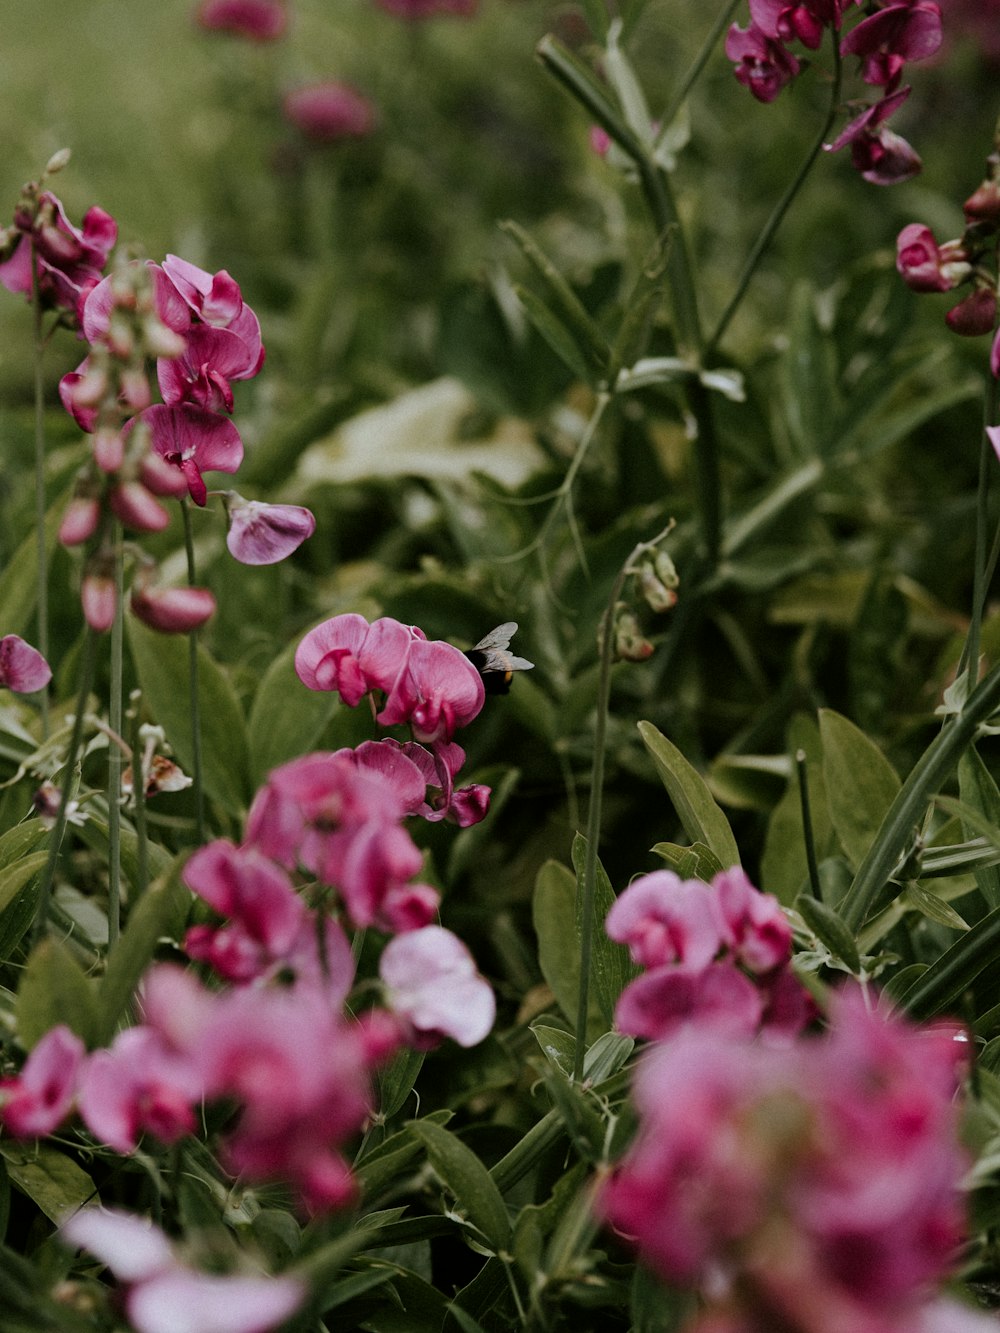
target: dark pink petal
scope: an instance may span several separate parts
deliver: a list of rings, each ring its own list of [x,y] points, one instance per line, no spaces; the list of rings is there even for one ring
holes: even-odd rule
[[[167,255],[163,265],[163,270],[191,311],[210,325],[226,329],[239,316],[244,307],[240,287],[225,270],[214,275],[174,255]]]
[[[243,446],[238,432],[229,419],[185,404],[177,406],[153,405],[138,417],[149,429],[152,448],[166,462],[181,469],[187,480],[189,492],[196,503],[205,504],[205,488],[200,475],[207,471],[236,472],[243,459]]]
[[[662,1041],[686,1024],[693,1023],[729,1036],[748,1037],[757,1031],[764,1011],[763,1000],[751,981],[731,964],[714,963],[699,972],[667,965],[653,970],[628,984],[615,1008],[615,1025],[621,1031],[632,1036]]]
[[[395,935],[427,928],[435,921],[440,905],[440,895],[431,885],[407,884],[390,890],[383,898],[377,920],[380,927]]]
[[[260,945],[267,959],[279,958],[288,952],[297,938],[305,913],[304,904],[296,894],[286,873],[266,857],[251,848],[238,848],[226,840],[218,840],[196,851],[186,864],[182,876],[183,882],[222,915],[233,919],[254,942]]]
[[[744,84],[756,99],[765,103],[773,101],[784,87],[800,73],[800,62],[779,42],[769,38],[753,24],[745,31],[734,24],[729,30],[725,46],[726,56],[735,63],[734,73],[737,80]]]
[[[284,5],[274,0],[204,0],[197,11],[196,20],[202,27],[212,31],[218,31],[260,42],[277,40],[284,35],[287,25],[287,13]]]
[[[956,242],[944,248],[938,246],[931,229],[922,224],[910,224],[901,231],[897,239],[897,270],[911,289],[921,292],[938,292],[950,290],[970,271],[959,245],[959,253],[955,254]]]
[[[69,1114],[76,1092],[80,1071],[85,1058],[84,1043],[64,1025],[59,1025],[45,1034],[30,1053],[19,1077],[0,1082],[0,1121],[7,1132],[17,1139],[45,1136],[54,1132]]]
[[[751,974],[765,974],[787,963],[791,957],[792,943],[791,927],[776,897],[758,891],[740,867],[734,867],[713,877],[712,888],[717,896],[723,924],[723,944]]]
[[[371,133],[375,124],[375,111],[370,101],[344,83],[326,82],[296,89],[285,97],[283,108],[285,117],[308,138],[319,143],[331,143],[346,138],[361,138]]]
[[[108,496],[108,502],[111,509],[126,527],[139,532],[160,532],[169,525],[170,517],[167,511],[140,481],[128,481],[113,487]]]
[[[842,55],[857,55],[864,60],[864,80],[875,85],[889,85],[906,61],[925,59],[936,53],[942,42],[941,13],[938,4],[916,2],[892,4],[865,19],[841,40]]]
[[[906,100],[909,96],[911,89],[908,85],[883,98],[878,102],[865,107],[863,111],[848,124],[837,138],[830,144],[824,146],[827,151],[835,152],[845,146],[865,137],[876,130],[887,121]]]
[[[165,587],[137,582],[133,586],[130,598],[130,609],[139,620],[161,633],[187,633],[201,626],[216,612],[215,596],[207,589],[192,587]]]
[[[228,492],[226,506],[229,517],[229,530],[227,536],[227,547],[231,555],[242,563],[253,565],[265,565],[277,563],[292,554],[315,531],[315,517],[306,507],[288,505],[276,505],[244,500],[233,492]]]
[[[983,287],[976,290],[945,314],[945,320],[951,330],[961,336],[978,336],[993,332],[996,325],[997,313],[997,294],[990,288]]]
[[[0,639],[0,685],[19,693],[33,693],[46,687],[52,676],[51,670],[43,655],[17,635],[9,635]]]
[[[403,746],[391,739],[379,741],[365,741],[354,750],[339,752],[352,755],[355,763],[380,775],[396,791],[405,810],[409,812],[418,810],[424,800],[428,782],[427,773],[420,768],[414,760],[413,750],[419,748]],[[437,780],[432,757],[425,751],[430,762],[431,780]]]

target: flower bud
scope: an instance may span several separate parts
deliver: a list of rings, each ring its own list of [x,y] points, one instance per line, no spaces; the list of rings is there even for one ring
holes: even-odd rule
[[[161,633],[186,633],[198,628],[212,616],[217,608],[215,598],[208,589],[189,587],[159,587],[141,575],[133,585],[130,598],[130,609],[139,620]]]
[[[151,392],[148,379],[144,371],[140,368],[130,368],[122,371],[119,379],[121,399],[133,412],[140,412],[150,405],[151,399]]]
[[[124,441],[120,431],[109,427],[101,427],[95,432],[93,450],[94,461],[101,470],[107,473],[115,473],[120,469],[124,460]]]
[[[997,295],[991,288],[980,287],[944,315],[946,322],[953,332],[962,336],[978,336],[992,331],[996,322],[997,306]]]
[[[938,292],[952,290],[972,272],[960,240],[950,241],[939,247],[930,228],[922,224],[910,224],[901,231],[897,239],[897,270],[911,289],[920,292]]]
[[[110,508],[125,526],[139,532],[159,532],[169,525],[170,517],[167,511],[141,482],[131,481],[113,487],[108,496]]]
[[[967,221],[971,223],[975,222],[988,224],[994,228],[1000,227],[1000,179],[997,174],[1000,169],[1000,159],[994,153],[986,160],[991,171],[962,206]]]
[[[44,169],[43,176],[47,177],[58,173],[66,167],[72,158],[71,150],[67,147],[56,151],[50,158]]]
[[[638,662],[648,659],[653,653],[653,646],[645,637],[635,614],[622,606],[616,609],[614,624],[614,660]]]
[[[95,496],[78,495],[71,499],[63,516],[58,533],[59,542],[65,546],[79,545],[89,540],[96,532],[100,516],[100,504]]]
[[[81,600],[84,616],[89,626],[97,632],[102,633],[110,629],[114,621],[117,603],[115,580],[103,571],[93,571],[85,574],[81,586]]]

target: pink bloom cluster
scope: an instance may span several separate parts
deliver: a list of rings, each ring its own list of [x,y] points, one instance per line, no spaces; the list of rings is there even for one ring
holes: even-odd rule
[[[464,761],[464,751],[452,739],[456,730],[476,718],[484,703],[485,690],[480,673],[465,655],[448,642],[428,640],[421,630],[385,616],[370,623],[360,614],[347,613],[331,618],[308,633],[298,646],[294,664],[300,680],[310,689],[337,692],[348,706],[355,707],[365,695],[378,693],[383,702],[375,717],[380,726],[408,725],[416,743],[383,741],[360,747],[357,760],[369,767],[406,774],[407,810],[431,820],[447,818],[463,827],[479,822],[488,811],[489,788],[474,784],[458,789],[454,781]]]
[[[739,867],[715,875],[710,885],[696,880],[682,880],[671,871],[656,871],[633,882],[614,903],[604,925],[609,937],[628,946],[634,962],[647,970],[624,989],[616,1008],[615,1021],[621,1031],[638,1037],[661,1040],[690,1024],[736,1037],[749,1037],[761,1030],[788,1039],[800,1031],[815,1015],[814,1003],[791,969],[792,932],[776,898],[758,891]]]
[[[945,319],[952,331],[964,337],[995,333],[990,356],[990,369],[994,377],[1000,377],[1000,333],[996,333],[998,306],[997,252],[1000,241],[1000,150],[988,156],[986,176],[964,204],[965,228],[962,236],[939,245],[931,229],[920,223],[909,224],[897,237],[897,270],[910,288],[921,293],[949,292],[967,283],[972,290],[945,314]],[[990,437],[1000,454],[1000,430],[990,427]]]
[[[33,296],[33,267],[37,270],[38,289],[43,304],[60,312],[65,320],[75,325],[81,317],[82,305],[89,293],[99,282],[117,236],[117,224],[111,216],[96,206],[89,209],[79,229],[71,223],[60,200],[51,191],[39,191],[38,185],[27,185],[15,210],[13,226],[0,233],[0,282],[8,291]]]
[[[198,1329],[200,1333],[265,1333],[288,1318],[304,1301],[307,1289],[300,1280],[290,1277],[267,1277],[260,1274],[211,1274],[191,1268],[175,1253],[166,1235],[146,1220],[118,1211],[87,1207],[65,1220],[59,1233],[66,1244],[87,1249],[102,1261],[126,1287],[125,1309],[130,1325],[139,1333],[177,1333],[178,1329]]]
[[[866,16],[840,39],[840,55],[858,57],[863,83],[882,90],[879,101],[864,106],[827,148],[833,152],[850,145],[853,164],[867,182],[888,185],[904,180],[920,171],[920,159],[909,144],[885,125],[908,96],[911,89],[899,87],[906,62],[929,58],[939,49],[942,39],[940,5],[933,0],[881,0],[874,6],[866,6]],[[797,42],[811,50],[818,50],[827,29],[839,34],[846,12],[861,0],[750,0],[750,25],[745,30],[733,24],[726,40],[726,55],[736,63],[735,75],[760,102],[771,102],[804,67],[788,46]]]
[[[752,1333],[792,1327],[802,1333],[907,1333],[948,1325],[929,1316],[928,1291],[952,1269],[965,1232],[959,1185],[968,1163],[957,1143],[956,1094],[965,1048],[955,1027],[920,1028],[871,1009],[859,988],[835,996],[827,1034],[781,1046],[751,1041],[711,1025],[694,1025],[645,1054],[634,1085],[640,1127],[632,1146],[602,1190],[602,1216],[636,1245],[643,1258],[663,1278],[698,1288],[709,1300],[710,1314],[697,1328]]]

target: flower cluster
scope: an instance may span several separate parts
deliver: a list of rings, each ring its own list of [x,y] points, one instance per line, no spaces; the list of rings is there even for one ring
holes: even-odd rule
[[[962,236],[939,245],[931,229],[920,223],[909,224],[897,237],[897,270],[910,288],[920,293],[942,293],[967,285],[971,291],[946,313],[945,319],[952,331],[963,336],[975,336],[995,332],[998,311],[998,248],[1000,244],[1000,149],[1000,144],[988,158],[985,177],[963,206],[965,226]],[[994,339],[990,357],[991,373],[1000,378],[1000,338],[999,334]],[[1000,431],[991,427],[993,443],[1000,451]]]
[[[695,880],[684,881],[671,871],[656,871],[633,882],[614,903],[604,925],[609,937],[628,946],[633,962],[647,970],[623,990],[614,1015],[619,1030],[634,1036],[661,1040],[690,1022],[733,1036],[748,1037],[761,1030],[788,1038],[801,1030],[815,1014],[812,1000],[791,969],[792,934],[778,900],[757,890],[738,866],[714,876],[711,885]]]
[[[359,748],[358,761],[368,766],[407,772],[408,810],[433,820],[448,817],[462,827],[480,821],[488,811],[489,789],[476,785],[455,789],[455,778],[464,760],[464,753],[451,737],[479,714],[486,696],[481,675],[466,655],[447,642],[428,640],[421,630],[385,616],[370,623],[360,614],[346,613],[331,618],[308,633],[298,646],[294,666],[301,681],[312,690],[336,691],[348,706],[355,707],[366,694],[379,694],[383,702],[375,717],[380,726],[409,725],[416,744],[384,741]]]
[[[859,58],[862,82],[881,91],[878,101],[863,105],[827,149],[832,152],[850,146],[853,166],[871,183],[889,185],[909,178],[920,170],[921,160],[906,141],[887,128],[887,122],[909,96],[910,88],[900,86],[906,62],[926,59],[938,52],[942,39],[940,5],[933,0],[882,0],[839,40],[839,56]],[[861,0],[750,0],[750,25],[745,30],[733,24],[726,40],[726,55],[735,62],[735,75],[760,102],[771,102],[801,71],[804,65],[789,47],[796,42],[810,50],[819,50],[826,30],[839,34],[847,11]]]
[[[43,307],[57,311],[61,321],[75,328],[81,319],[82,306],[89,293],[100,281],[111,250],[117,238],[117,224],[109,214],[95,205],[87,211],[79,228],[71,223],[60,200],[52,192],[42,188],[45,178],[61,169],[68,159],[68,153],[64,152],[50,160],[41,181],[26,184],[14,212],[13,225],[0,231],[0,282],[8,291],[24,294],[31,300],[36,288]]]
[[[979,1328],[978,1319],[933,1322],[943,1307],[928,1303],[928,1290],[952,1269],[965,1232],[959,1185],[968,1163],[957,1143],[956,1093],[966,1047],[955,1027],[919,1028],[870,1008],[865,995],[855,988],[834,997],[827,1034],[780,1046],[752,1041],[712,1025],[696,1024],[645,1054],[634,1085],[639,1134],[603,1190],[599,1206],[605,1219],[631,1239],[646,1262],[663,1278],[700,1289],[710,1302],[710,1315],[695,1327],[735,1333],[761,1333],[781,1327],[813,1333],[841,1330],[904,1333],[936,1327]]]

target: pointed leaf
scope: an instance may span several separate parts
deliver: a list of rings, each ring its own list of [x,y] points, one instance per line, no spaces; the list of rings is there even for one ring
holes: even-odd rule
[[[531,1030],[546,1058],[553,1067],[568,1078],[572,1076],[576,1045],[575,1039],[571,1033],[540,1023],[531,1024]]]
[[[536,293],[517,284],[514,289],[530,321],[560,359],[583,382],[591,384],[593,376],[585,355],[571,332]]]
[[[74,1212],[97,1196],[97,1189],[91,1177],[70,1158],[63,1153],[43,1143],[18,1143],[5,1138],[0,1144],[0,1155],[4,1158],[11,1179],[23,1193],[30,1197],[44,1214],[53,1222],[60,1224],[68,1213]]]
[[[794,905],[809,927],[835,957],[840,959],[854,975],[859,974],[861,965],[857,945],[851,932],[840,916],[824,903],[807,894],[802,894],[796,901]]]
[[[1000,790],[975,747],[971,745],[959,761],[958,768],[959,790],[961,800],[984,816],[994,828],[1000,827]],[[974,873],[979,889],[990,908],[1000,907],[1000,866],[991,866],[986,868],[977,868]],[[964,830],[967,837],[972,837],[973,831],[966,825]]]
[[[638,725],[641,738],[649,751],[688,837],[693,841],[705,843],[725,868],[740,864],[739,852],[728,821],[702,778],[676,747],[649,722],[641,721]]]
[[[900,1004],[917,1019],[927,1019],[946,1010],[985,968],[1000,960],[1000,909],[994,909],[924,971],[922,975],[900,996]]]
[[[613,1024],[615,1007],[625,986],[638,975],[638,970],[631,961],[627,947],[609,938],[604,929],[604,922],[616,899],[615,894],[605,870],[598,859],[596,866],[596,877],[594,901],[595,920],[592,939],[591,976],[593,992],[605,1024],[603,1031],[609,1030]],[[582,908],[584,875],[587,853],[587,840],[579,832],[573,840],[572,857],[577,879],[577,902]]]
[[[339,702],[337,694],[306,689],[294,671],[294,659],[297,643],[293,642],[274,660],[262,679],[255,695],[248,723],[248,737],[252,782],[257,786],[272,769],[289,760],[312,750]]]
[[[863,860],[900,788],[900,782],[895,772],[876,745],[854,724],[831,709],[820,710],[820,731],[823,749],[823,773],[831,821],[847,857],[856,868]]]
[[[64,1023],[89,1046],[94,1044],[97,1027],[96,990],[69,949],[58,940],[46,939],[41,942],[28,959],[17,996],[17,1022],[20,1041],[29,1051],[51,1028]]]
[[[444,1185],[454,1196],[468,1220],[497,1252],[509,1244],[510,1225],[503,1199],[488,1170],[472,1150],[448,1130],[425,1120],[411,1122],[410,1127],[425,1146],[432,1166]]]
[[[948,929],[964,931],[969,930],[969,924],[947,903],[936,893],[925,888],[918,883],[910,883],[900,900],[911,906],[923,915]]]
[[[6,909],[14,900],[24,887],[45,865],[48,859],[48,852],[40,851],[31,854],[0,869],[0,912]]]
[[[667,842],[659,842],[652,847],[651,851],[662,859],[671,870],[683,879],[698,879],[707,883],[724,868],[715,853],[703,843],[695,842],[689,848]]]
[[[576,925],[576,880],[572,870],[560,863],[549,859],[540,869],[536,878],[533,900],[533,922],[538,942],[539,963],[543,977],[553,992],[566,1018],[575,1026],[579,986],[579,949]]]

